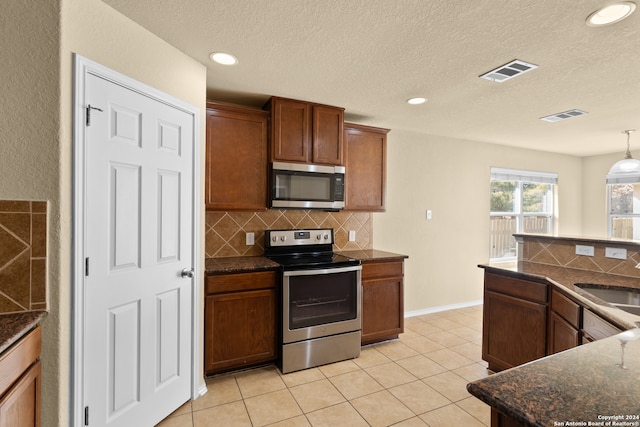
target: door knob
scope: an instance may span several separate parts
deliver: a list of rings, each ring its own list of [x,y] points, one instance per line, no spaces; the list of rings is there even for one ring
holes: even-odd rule
[[[193,278],[194,276],[194,271],[195,270],[191,269],[184,268],[181,272],[181,277],[184,278]]]

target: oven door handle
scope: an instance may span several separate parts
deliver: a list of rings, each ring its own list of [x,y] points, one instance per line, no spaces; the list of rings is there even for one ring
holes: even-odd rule
[[[340,267],[336,268],[316,269],[304,270],[284,271],[283,276],[301,276],[312,275],[333,274],[346,272],[357,271],[362,269],[361,264],[356,266]]]

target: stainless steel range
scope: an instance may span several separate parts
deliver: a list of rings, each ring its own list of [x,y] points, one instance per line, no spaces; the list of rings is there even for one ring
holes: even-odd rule
[[[286,373],[356,357],[360,355],[361,332],[361,266],[359,261],[333,253],[334,229],[283,230],[266,230],[265,235],[265,256],[280,264],[282,272],[282,296],[281,315],[282,324],[280,371]]]

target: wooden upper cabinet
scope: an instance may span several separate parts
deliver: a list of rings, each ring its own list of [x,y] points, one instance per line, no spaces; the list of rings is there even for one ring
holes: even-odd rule
[[[265,106],[271,113],[272,124],[270,161],[278,161],[335,165],[343,165],[343,149],[344,109],[302,101],[276,97],[272,97]]]
[[[313,123],[312,127],[313,131],[312,146],[312,163],[336,165],[344,165],[343,155],[344,151],[344,135],[343,131],[344,127],[344,109],[340,108],[320,105],[314,105],[312,109],[313,113]]]
[[[268,206],[268,125],[269,115],[266,111],[216,104],[207,102],[206,145],[205,202],[207,210],[266,210]]]
[[[346,123],[344,129],[345,136],[346,202],[345,210],[376,211],[385,211],[386,178],[386,145],[388,129],[377,128]]]

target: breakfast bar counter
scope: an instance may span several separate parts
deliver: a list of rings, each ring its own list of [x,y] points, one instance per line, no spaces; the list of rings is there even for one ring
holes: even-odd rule
[[[620,369],[621,355],[621,343],[616,335],[537,360],[490,376],[466,385],[469,392],[499,412],[525,426],[640,426],[640,340],[628,342],[625,349],[625,369]]]

